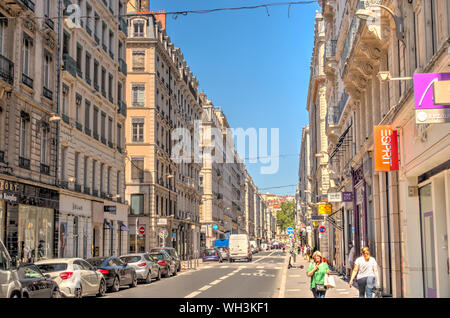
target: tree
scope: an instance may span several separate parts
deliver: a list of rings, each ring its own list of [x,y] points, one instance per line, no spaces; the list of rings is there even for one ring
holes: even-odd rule
[[[290,202],[282,203],[281,206],[281,210],[277,212],[277,225],[280,226],[282,232],[285,232],[288,227],[294,227],[295,223],[295,208],[294,203],[295,202],[291,201]]]

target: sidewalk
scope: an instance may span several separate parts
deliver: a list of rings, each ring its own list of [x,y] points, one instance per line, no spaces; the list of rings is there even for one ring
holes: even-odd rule
[[[314,298],[310,289],[310,282],[311,278],[307,277],[306,272],[309,264],[305,258],[301,255],[296,255],[296,260],[294,263],[294,267],[287,269],[287,260],[286,263],[286,281],[284,293],[284,298]],[[328,289],[326,296],[328,298],[359,298],[359,291],[354,287],[350,288],[347,283],[342,279],[343,277],[332,271],[332,276],[334,277],[336,284],[336,288]],[[299,268],[303,264],[303,269]],[[289,253],[287,253],[287,257],[289,258]]]

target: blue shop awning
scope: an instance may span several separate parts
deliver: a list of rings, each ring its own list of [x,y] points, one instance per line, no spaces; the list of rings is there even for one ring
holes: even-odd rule
[[[121,229],[125,231],[129,231],[129,230],[126,225],[121,222],[119,222],[120,226]]]
[[[104,225],[108,226],[112,231],[114,229],[112,225],[106,220],[104,220]]]

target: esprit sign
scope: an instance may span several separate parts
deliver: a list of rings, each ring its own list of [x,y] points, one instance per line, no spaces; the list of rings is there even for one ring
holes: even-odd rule
[[[398,150],[397,131],[392,129],[388,126],[374,126],[374,137],[375,149],[374,153],[375,157],[375,167],[376,171],[393,171],[399,169],[398,158]]]

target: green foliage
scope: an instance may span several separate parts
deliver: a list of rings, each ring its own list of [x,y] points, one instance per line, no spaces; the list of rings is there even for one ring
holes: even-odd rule
[[[280,226],[282,231],[285,232],[288,227],[294,227],[295,223],[295,209],[294,202],[290,202],[282,203],[281,206],[281,210],[277,212],[277,225]]]

